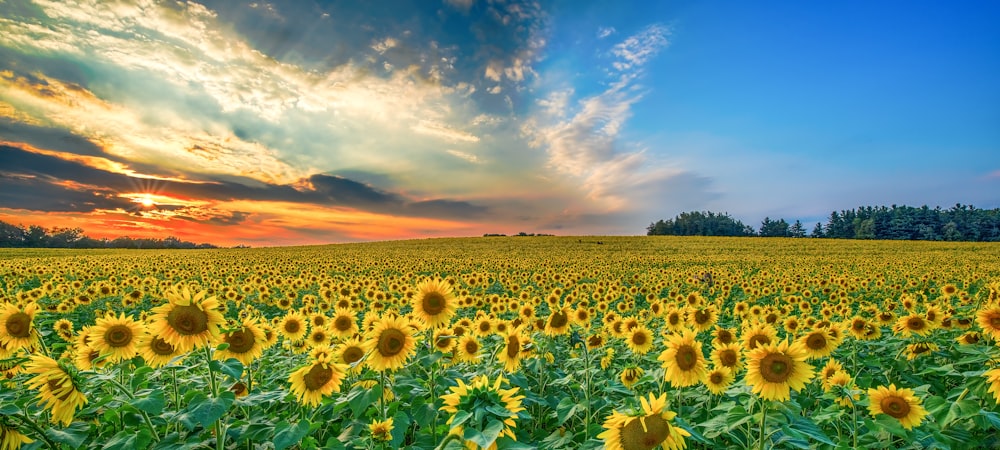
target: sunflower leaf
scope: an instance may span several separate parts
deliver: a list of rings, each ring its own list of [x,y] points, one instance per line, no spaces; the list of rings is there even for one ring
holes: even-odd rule
[[[472,413],[467,411],[463,410],[455,413],[452,419],[451,426],[451,430],[461,425],[473,417]]]
[[[477,444],[481,448],[490,448],[494,443],[504,428],[503,422],[498,420],[490,420],[483,431],[476,430],[471,427],[466,429],[463,437],[467,440]]]
[[[275,433],[273,441],[276,450],[282,450],[300,442],[309,432],[310,423],[308,419],[301,419],[294,427],[288,423],[283,421],[278,423],[275,427]]]
[[[87,438],[91,427],[85,422],[73,422],[70,426],[63,428],[49,428],[44,431],[48,438],[58,443],[65,444],[72,448],[80,448]]]
[[[157,415],[161,414],[166,402],[164,394],[162,390],[152,390],[148,389],[136,393],[136,397],[131,403],[133,407],[152,415]]]

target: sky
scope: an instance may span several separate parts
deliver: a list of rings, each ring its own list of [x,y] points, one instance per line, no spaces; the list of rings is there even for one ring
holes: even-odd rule
[[[90,237],[168,237],[225,245],[271,246],[523,232],[565,235],[638,235],[651,222],[694,210],[724,212],[756,228],[765,217],[804,221],[808,229],[835,210],[882,205],[1000,207],[1000,15],[1000,2],[845,1],[817,2],[423,0],[357,1],[202,1],[0,0],[0,221],[84,230]]]

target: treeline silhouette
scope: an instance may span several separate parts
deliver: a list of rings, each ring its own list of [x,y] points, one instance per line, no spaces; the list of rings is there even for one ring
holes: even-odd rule
[[[768,217],[763,220],[758,230],[730,217],[727,213],[720,214],[709,212],[685,212],[672,219],[653,222],[647,228],[647,235],[803,237],[851,239],[920,240],[969,241],[1000,241],[1000,209],[978,209],[970,205],[957,204],[950,209],[905,206],[877,207],[868,206],[832,212],[825,223],[817,222],[810,233],[798,219],[790,225],[785,219],[772,220]]]
[[[31,225],[26,228],[19,225],[15,225],[0,221],[0,248],[114,248],[137,249],[191,249],[216,248],[216,246],[206,243],[199,244],[181,240],[175,237],[168,237],[163,239],[149,238],[133,238],[126,236],[109,239],[94,239],[83,234],[83,230],[79,228],[58,228],[46,229],[37,225]]]

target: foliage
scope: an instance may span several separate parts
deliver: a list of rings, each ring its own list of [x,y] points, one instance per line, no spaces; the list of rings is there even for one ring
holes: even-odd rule
[[[61,228],[57,227],[49,229],[36,225],[31,225],[26,228],[20,225],[15,225],[0,221],[0,248],[100,248],[123,249],[177,249],[216,248],[208,243],[198,244],[181,240],[175,237],[168,237],[163,239],[149,238],[133,238],[126,236],[110,239],[94,239],[86,236],[81,228]]]

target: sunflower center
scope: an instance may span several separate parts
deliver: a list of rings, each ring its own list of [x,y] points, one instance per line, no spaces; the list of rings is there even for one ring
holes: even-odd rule
[[[301,324],[296,320],[293,320],[285,322],[284,327],[285,332],[293,334],[299,332],[301,328]]]
[[[749,340],[749,348],[754,349],[761,345],[771,344],[771,339],[767,335],[761,334],[754,334]]]
[[[377,348],[380,354],[384,357],[391,357],[403,352],[406,336],[401,330],[393,328],[388,328],[381,332],[378,341]]]
[[[774,383],[782,383],[789,379],[791,375],[791,371],[794,361],[789,357],[781,353],[769,353],[760,361],[760,371],[761,375],[766,381]]]
[[[880,400],[880,406],[883,412],[897,419],[901,419],[907,416],[910,411],[910,405],[905,399],[895,396],[888,396]]]
[[[999,329],[1000,329],[1000,314],[993,314],[989,322],[992,328]]]
[[[427,315],[434,316],[440,314],[446,309],[447,303],[444,297],[441,293],[434,291],[426,293],[424,296],[421,303],[424,311]]]
[[[133,335],[131,329],[125,325],[117,324],[119,325],[114,325],[108,328],[104,335],[105,342],[111,347],[118,348],[128,346],[132,341]]]
[[[551,327],[556,329],[561,328],[567,325],[569,320],[568,316],[565,312],[561,311],[557,311],[551,315],[549,323]]]
[[[476,354],[479,350],[479,344],[473,340],[468,340],[464,345],[465,352],[471,355]]]
[[[822,333],[812,333],[806,340],[806,344],[809,349],[814,350],[821,350],[825,348],[827,343],[826,339]]]
[[[20,311],[9,316],[5,324],[8,335],[17,338],[24,338],[29,337],[30,333],[31,317],[27,314]]]
[[[925,325],[923,318],[917,317],[912,317],[908,319],[906,324],[908,329],[913,330],[922,330]]]
[[[180,305],[174,307],[169,313],[167,317],[167,322],[177,333],[187,336],[200,334],[208,330],[208,314],[196,306],[192,305]]]
[[[719,342],[723,344],[728,344],[733,342],[734,336],[729,330],[721,329],[717,332],[716,337]]]
[[[710,320],[711,316],[708,312],[701,310],[697,310],[694,315],[695,322],[698,324],[702,324],[706,323]]]
[[[364,350],[357,346],[350,346],[345,349],[342,354],[342,357],[345,363],[352,364],[360,360],[364,355]]]
[[[327,339],[327,338],[326,334],[321,331],[315,331],[310,337],[313,342],[319,344],[324,343]]]
[[[731,368],[737,366],[738,359],[736,351],[731,349],[727,349],[719,352],[719,360],[722,366]]]
[[[249,329],[243,329],[234,331],[226,335],[225,342],[229,344],[228,351],[239,354],[245,353],[251,351],[256,343],[254,334]]]
[[[641,346],[645,345],[648,341],[646,334],[641,332],[633,333],[631,340],[633,344],[637,346]]]
[[[150,344],[150,348],[154,354],[161,356],[166,356],[174,354],[175,350],[173,346],[164,340],[159,337],[154,337]]]
[[[657,447],[670,436],[670,426],[668,422],[658,415],[651,415],[640,418],[636,418],[632,420],[621,429],[621,436],[620,440],[621,446],[624,450],[651,450]]]
[[[506,354],[508,358],[516,358],[520,351],[521,344],[519,340],[516,336],[509,336],[507,339],[507,343]]]
[[[449,348],[451,344],[451,338],[442,337],[438,337],[435,342],[436,346],[440,348],[445,349]]]
[[[683,371],[688,371],[694,368],[697,362],[697,357],[695,349],[689,345],[682,345],[677,350],[675,358],[678,367]]]
[[[331,380],[333,376],[333,371],[331,368],[318,364],[314,364],[310,370],[304,375],[303,380],[305,385],[308,390],[313,391],[319,390]]]
[[[337,317],[334,321],[334,327],[336,330],[344,332],[350,330],[354,324],[354,322],[351,318],[347,316],[342,315]]]
[[[671,325],[675,325],[679,324],[680,320],[680,316],[675,313],[673,313],[668,316],[668,320]]]
[[[713,372],[709,375],[709,379],[710,383],[715,384],[721,384],[724,380],[724,375],[721,373],[717,372]]]
[[[71,395],[75,389],[73,386],[64,386],[65,379],[60,380],[51,378],[47,381],[47,385],[53,396],[62,393],[56,397],[59,401],[66,401]]]

